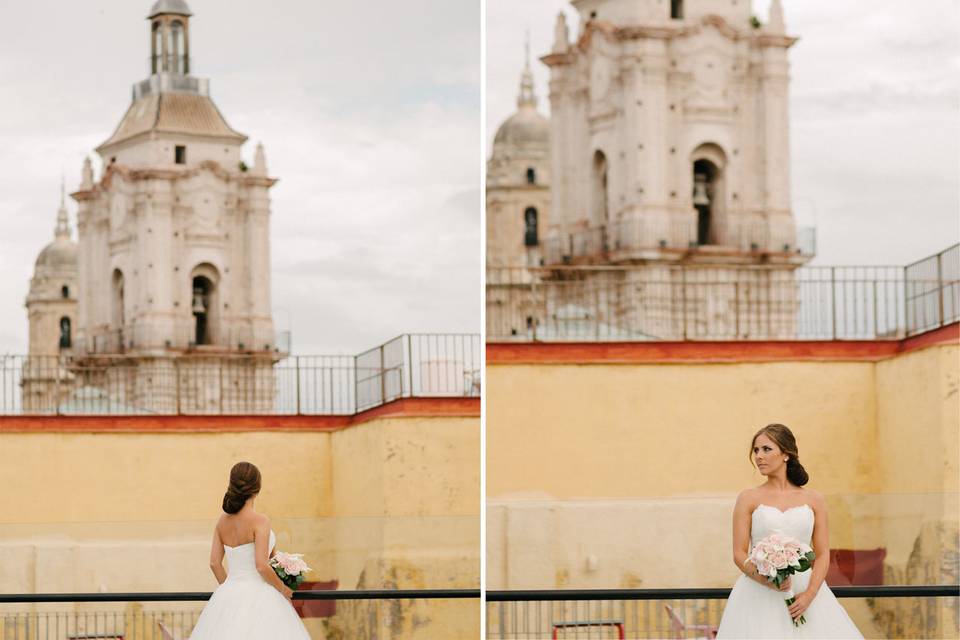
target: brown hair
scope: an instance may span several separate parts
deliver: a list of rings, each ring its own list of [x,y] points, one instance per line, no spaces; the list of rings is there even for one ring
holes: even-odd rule
[[[795,437],[789,428],[781,424],[774,423],[761,428],[752,438],[748,455],[753,465],[753,449],[756,440],[761,434],[765,435],[775,442],[784,454],[788,455],[786,474],[789,481],[796,486],[804,486],[809,480],[808,474],[799,461],[799,455]]]
[[[222,506],[224,513],[233,514],[239,512],[249,498],[259,493],[261,486],[261,474],[256,466],[248,462],[239,462],[232,467],[230,474],[229,486],[224,496]]]

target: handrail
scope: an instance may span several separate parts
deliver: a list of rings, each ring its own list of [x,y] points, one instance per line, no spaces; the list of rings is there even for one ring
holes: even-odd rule
[[[667,589],[572,589],[550,590],[494,590],[485,592],[486,602],[541,601],[580,600],[653,600],[682,599],[726,599],[730,596],[731,588],[671,588]],[[960,584],[954,585],[888,585],[866,586],[843,586],[829,587],[836,597],[858,597],[960,597]]]
[[[212,596],[211,592],[133,592],[129,593],[58,593],[36,594],[0,594],[0,604],[18,603],[107,602],[167,602],[206,601]],[[480,599],[480,589],[451,589],[397,590],[349,590],[345,591],[325,590],[313,590],[295,591],[292,597],[296,600],[362,600],[385,599]]]

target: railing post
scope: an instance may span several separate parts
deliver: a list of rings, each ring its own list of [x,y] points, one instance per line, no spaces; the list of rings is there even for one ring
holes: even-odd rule
[[[296,414],[301,416],[301,379],[299,362],[300,358],[299,356],[294,356],[295,369],[296,373]]]
[[[380,404],[386,404],[386,371],[385,366],[384,345],[380,345],[379,349],[380,359],[380,385],[381,389]]]
[[[413,385],[414,381],[413,374],[412,341],[413,335],[407,334],[406,338],[407,340],[407,367],[409,379],[408,389],[409,397],[413,397]]]
[[[944,326],[945,313],[944,310],[944,287],[942,269],[942,260],[943,252],[937,254],[937,276],[938,300],[939,326]]]
[[[176,413],[178,415],[182,415],[181,398],[181,391],[180,368],[179,362],[175,359],[173,360],[175,375],[175,391]]]
[[[877,280],[875,277],[872,282],[873,294],[873,321],[874,327],[873,336],[874,340],[879,338],[878,309],[878,303]]]
[[[832,322],[832,339],[837,340],[837,320],[836,297],[836,290],[835,267],[831,267],[831,300]]]
[[[219,374],[219,414],[223,416],[223,397],[224,393],[223,378],[223,363],[221,359],[218,366]]]
[[[55,415],[60,415],[60,404],[59,400],[60,396],[60,379],[61,363],[63,359],[63,356],[58,356],[56,361],[55,378],[54,405],[54,411]]]
[[[740,308],[739,301],[740,297],[739,290],[739,281],[735,279],[734,286],[734,293],[735,291],[734,300],[735,322],[735,331],[734,338],[739,340],[740,336]]]
[[[682,337],[685,342],[687,339],[687,307],[686,284],[686,271],[685,267],[681,265],[680,267],[681,273],[681,303],[682,333]]]

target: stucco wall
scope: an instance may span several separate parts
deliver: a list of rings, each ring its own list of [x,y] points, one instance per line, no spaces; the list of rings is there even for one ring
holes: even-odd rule
[[[395,415],[371,418],[337,429],[229,432],[183,432],[65,433],[56,429],[57,419],[70,426],[70,418],[45,418],[49,428],[41,432],[9,432],[0,417],[0,480],[11,489],[0,516],[0,588],[6,592],[207,591],[217,586],[207,566],[212,528],[218,516],[230,466],[242,458],[256,463],[263,473],[263,488],[256,508],[270,515],[280,549],[304,553],[313,570],[308,580],[339,580],[339,588],[476,588],[479,582],[479,417],[448,415]],[[406,603],[382,601],[364,608],[339,602],[337,617],[310,625],[317,638],[368,637],[341,633],[359,623],[356,616],[374,607],[382,608],[384,629],[369,629],[370,634],[397,631],[396,638],[428,637],[434,630],[449,638],[472,638],[479,625],[479,604],[475,600]],[[167,419],[151,418],[150,424],[163,424]]]
[[[746,457],[751,435],[766,422],[784,422],[797,434],[801,459],[811,476],[810,485],[828,496],[832,547],[852,549],[887,548],[887,562],[904,567],[928,527],[944,532],[927,541],[924,555],[934,559],[943,544],[956,537],[957,463],[957,345],[943,344],[878,360],[801,358],[762,362],[491,363],[487,377],[487,421],[488,569],[491,588],[638,586],[656,587],[725,586],[737,575],[730,558],[730,513],[737,491],[763,482]],[[686,553],[690,535],[696,536],[697,554]]]

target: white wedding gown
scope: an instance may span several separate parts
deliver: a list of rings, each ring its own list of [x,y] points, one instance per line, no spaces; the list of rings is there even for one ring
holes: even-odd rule
[[[224,546],[228,569],[227,579],[215,590],[201,614],[190,636],[190,640],[311,640],[309,635],[294,608],[275,588],[267,583],[257,571],[254,553],[254,542],[235,547]],[[273,550],[276,539],[272,530],[269,539],[269,550]]]
[[[733,587],[724,610],[717,635],[717,639],[818,639],[863,639],[862,635],[827,585],[823,583],[804,614],[807,623],[794,627],[782,594],[741,575]],[[807,504],[784,511],[762,504],[753,511],[751,518],[751,544],[755,545],[758,541],[775,532],[790,536],[810,545],[814,526],[814,512]],[[793,575],[791,579],[793,592],[799,595],[809,584],[811,570]]]

